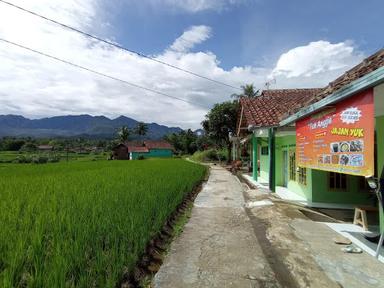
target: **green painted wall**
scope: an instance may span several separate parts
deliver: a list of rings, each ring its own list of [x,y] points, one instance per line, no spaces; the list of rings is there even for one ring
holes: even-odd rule
[[[365,204],[367,205],[372,204],[372,200],[369,196],[368,192],[360,190],[360,177],[349,175],[347,175],[347,186],[346,190],[341,191],[337,190],[331,190],[329,187],[329,172],[318,170],[312,170],[312,201],[315,202],[331,203],[348,204]]]
[[[376,117],[376,121],[377,149],[377,160],[378,174],[376,174],[380,177],[384,163],[384,116],[379,116],[381,117]],[[380,214],[380,225],[381,231],[384,231],[384,215],[381,211]]]
[[[298,176],[296,173],[296,181],[290,180],[289,177],[290,172],[289,161],[289,156],[290,152],[295,152],[296,146],[296,135],[289,135],[291,136],[277,137],[276,140],[276,186],[284,186],[284,165],[287,165],[286,170],[288,174],[288,179],[287,188],[291,191],[305,197],[305,198],[312,201],[312,192],[311,194],[312,183],[311,179],[312,177],[311,173],[311,169],[307,169],[307,184],[305,185],[298,183]],[[287,163],[283,163],[284,158],[283,155],[284,151],[287,151],[288,160]]]
[[[168,149],[151,149],[148,155],[150,155],[147,157],[172,157],[173,155],[173,154],[172,150]]]
[[[146,158],[161,158],[172,157],[173,155],[173,151],[169,149],[151,149],[149,153],[133,152],[132,155],[132,160],[134,160],[138,159],[139,156],[143,156]]]
[[[258,180],[258,164],[257,166],[258,160],[258,141],[257,137],[253,134],[252,135],[252,160],[253,166],[252,164],[253,169],[252,174],[253,179],[256,181]]]

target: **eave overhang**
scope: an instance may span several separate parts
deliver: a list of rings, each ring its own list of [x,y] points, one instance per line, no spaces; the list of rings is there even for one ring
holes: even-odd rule
[[[280,122],[280,126],[284,126],[294,122],[309,115],[322,109],[328,106],[345,99],[357,93],[367,89],[378,85],[384,82],[384,67],[380,67],[380,68],[346,85],[342,88],[332,94],[321,100],[300,110],[296,113],[288,117]]]

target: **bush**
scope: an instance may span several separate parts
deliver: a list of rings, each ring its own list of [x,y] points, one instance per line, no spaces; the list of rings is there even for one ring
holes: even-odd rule
[[[195,152],[192,156],[191,159],[195,161],[201,162],[218,161],[225,161],[227,160],[227,156],[226,155],[227,151],[225,149],[221,150],[213,149],[207,149],[209,150]]]
[[[18,156],[15,160],[15,163],[19,163],[21,164],[26,163],[30,163],[32,162],[32,158],[28,156],[22,155]]]
[[[58,156],[53,156],[49,158],[48,161],[50,163],[56,163],[60,161],[60,157]]]
[[[48,157],[44,156],[34,156],[32,159],[32,163],[37,164],[44,164],[48,162]]]

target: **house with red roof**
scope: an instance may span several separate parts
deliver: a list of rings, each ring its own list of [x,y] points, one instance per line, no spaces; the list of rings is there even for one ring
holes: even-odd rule
[[[265,90],[259,96],[252,98],[248,98],[244,97],[240,99],[240,109],[238,118],[236,138],[239,141],[234,141],[233,157],[248,161],[251,163],[257,163],[257,165],[251,164],[253,172],[253,178],[261,183],[269,184],[270,168],[274,164],[269,156],[272,155],[269,150],[271,146],[270,140],[277,141],[278,155],[284,157],[288,157],[290,149],[286,149],[289,145],[293,145],[295,141],[295,126],[290,126],[280,127],[280,123],[281,117],[294,107],[298,107],[302,103],[304,103],[322,90],[315,88],[311,89],[287,89]],[[269,134],[271,129],[275,130],[273,139]],[[281,165],[282,160],[279,156],[277,165]],[[248,155],[252,155],[252,159],[244,157]]]
[[[367,177],[383,177],[384,155],[384,49],[381,49],[321,89],[283,89],[263,91],[259,97],[251,98],[241,98],[236,133],[232,138],[234,147],[233,159],[249,160],[253,169],[251,178],[259,184],[265,184],[272,191],[282,195],[288,195],[310,206],[352,208],[361,205],[379,205],[381,230],[384,231],[384,216],[382,212],[382,204],[372,202],[372,194],[366,180]],[[384,188],[384,178],[382,184]]]
[[[113,150],[114,159],[124,160],[128,159],[133,160],[144,158],[161,158],[172,157],[174,149],[171,144],[163,140],[156,140],[158,141],[150,140],[144,141],[130,141],[117,145]]]

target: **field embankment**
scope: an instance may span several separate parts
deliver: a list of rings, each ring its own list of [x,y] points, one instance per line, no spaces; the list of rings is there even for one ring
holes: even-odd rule
[[[80,162],[58,163],[43,165],[26,165],[10,164],[0,165],[0,287],[114,287],[124,274],[131,271],[145,249],[147,244],[162,228],[164,223],[183,199],[204,176],[207,168],[186,161],[170,160]]]

